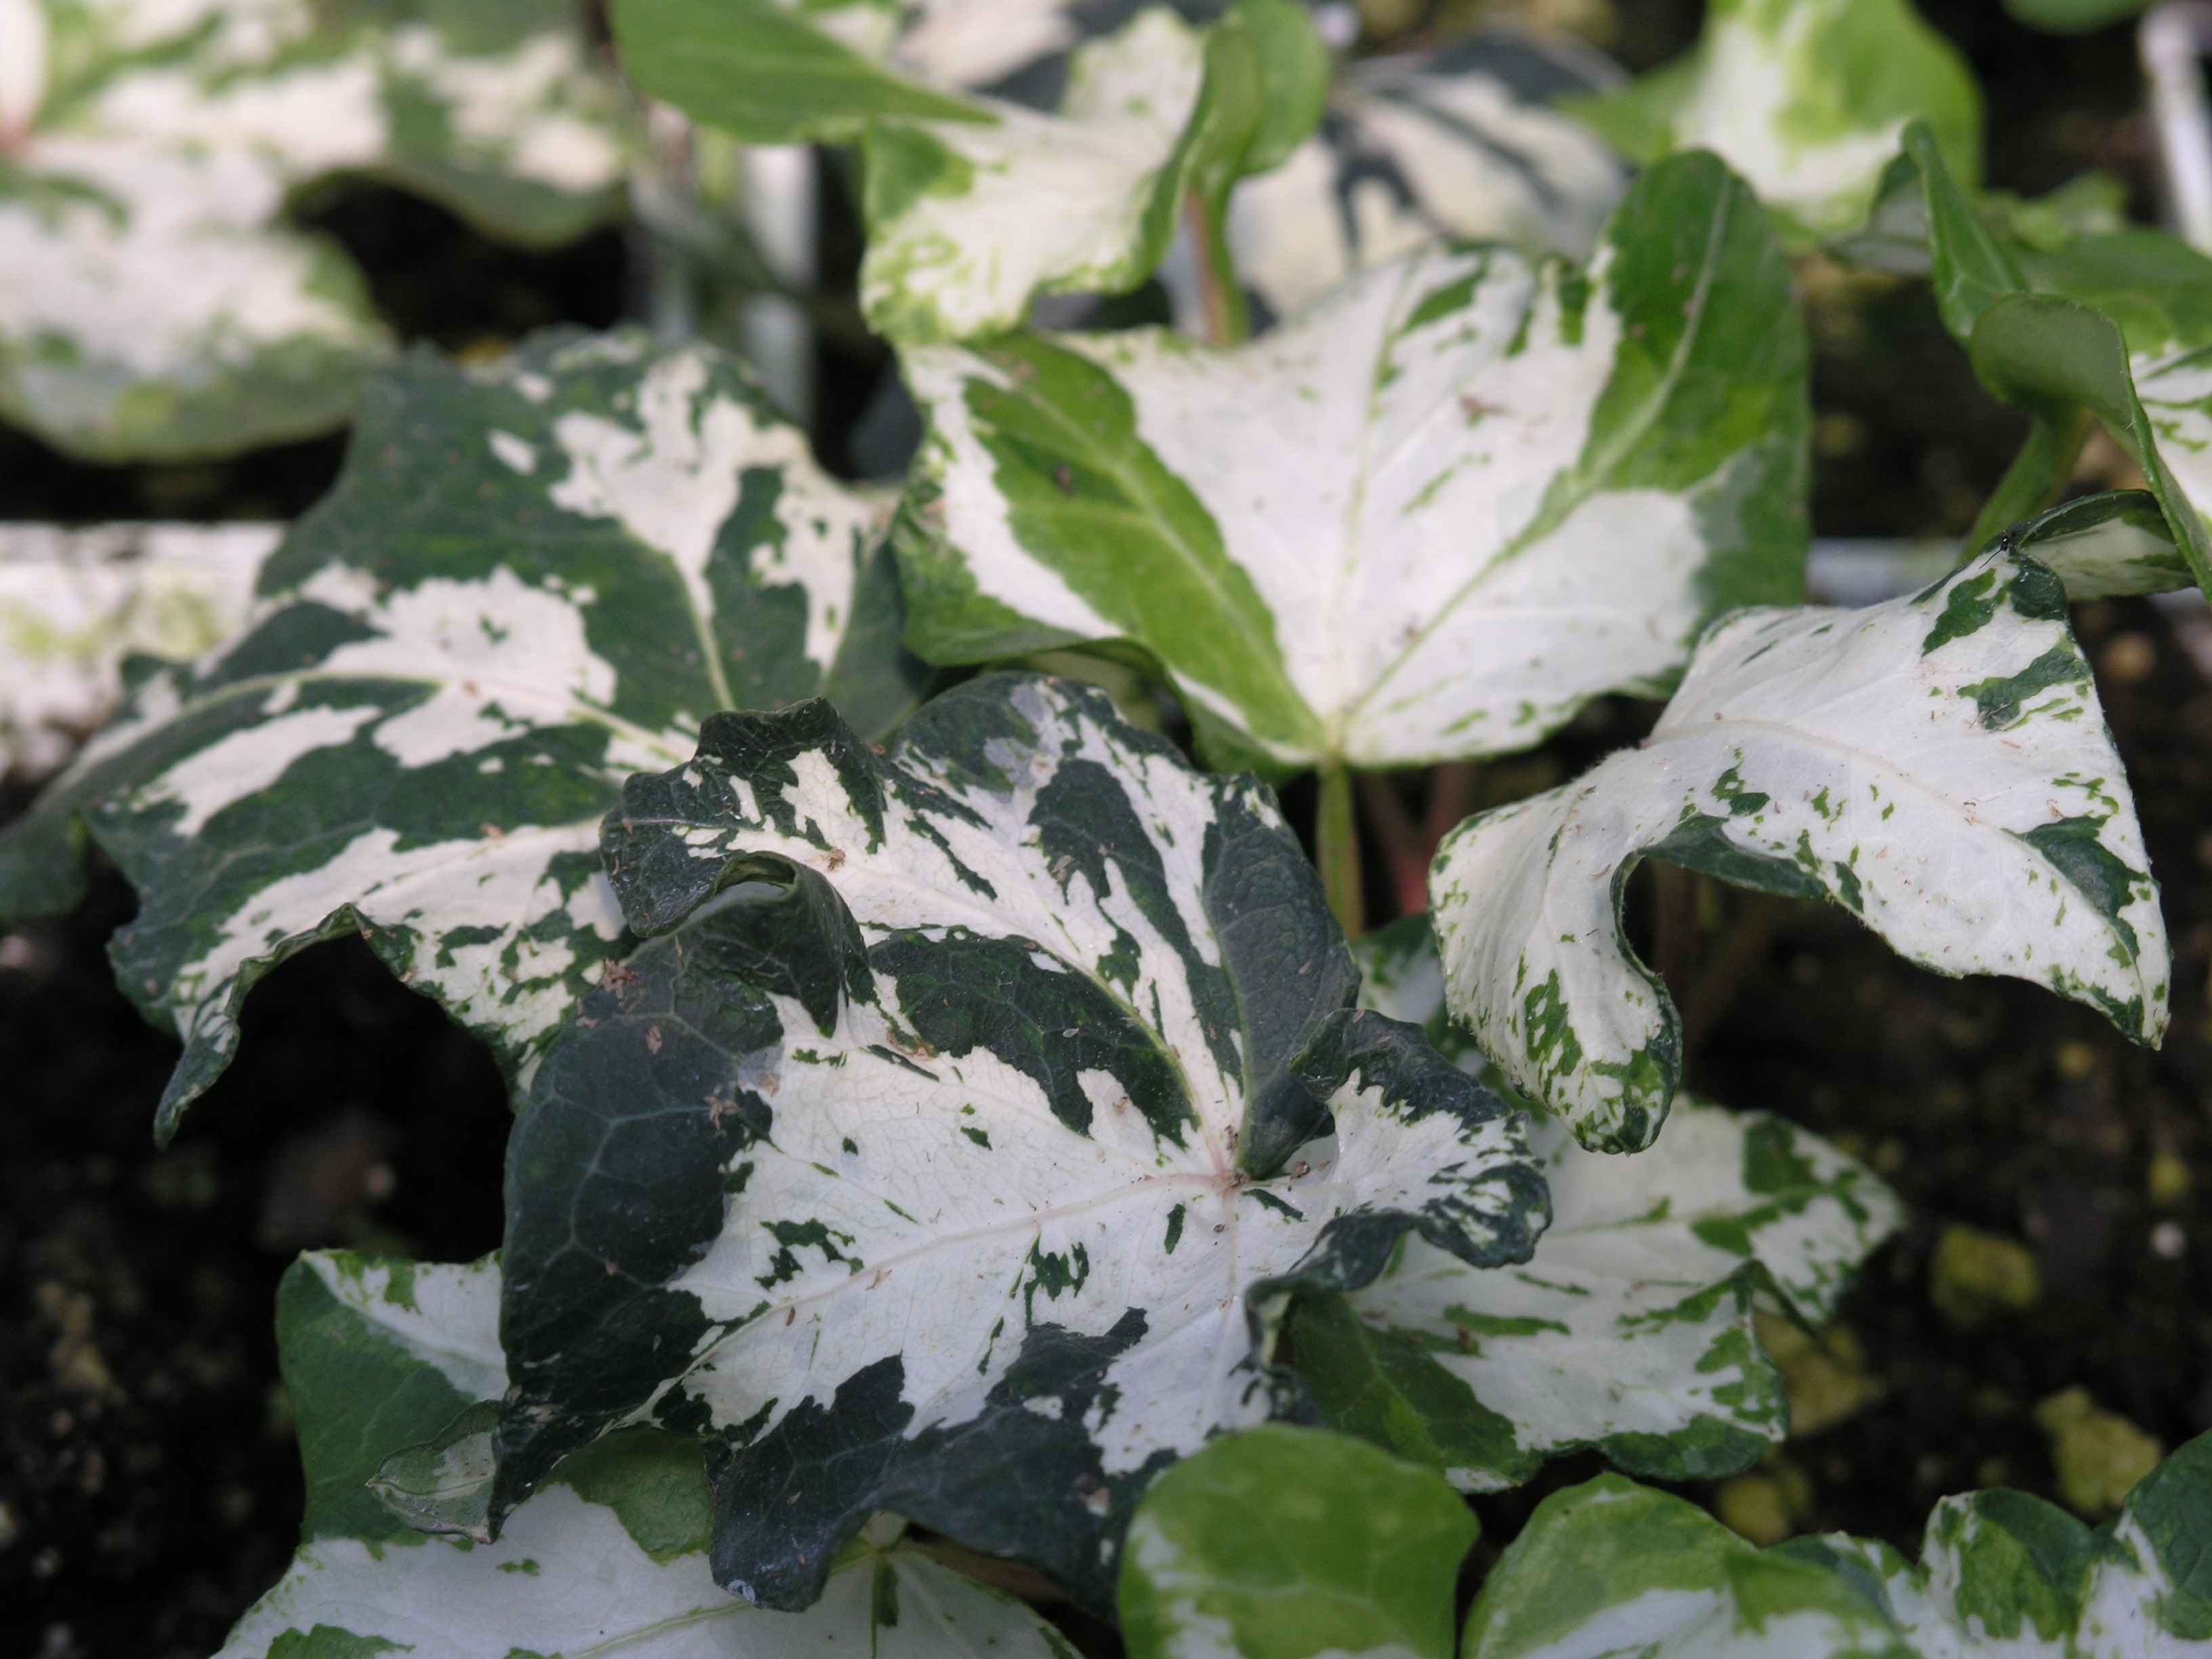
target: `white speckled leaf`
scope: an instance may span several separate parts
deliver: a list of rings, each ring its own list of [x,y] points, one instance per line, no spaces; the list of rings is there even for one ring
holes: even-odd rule
[[[1382,766],[1528,747],[1601,691],[1664,683],[1716,604],[1795,596],[1802,553],[1803,343],[1785,272],[1750,194],[1710,157],[1684,157],[1648,171],[1614,218],[1589,274],[1501,249],[1426,248],[1358,278],[1314,309],[1236,351],[1216,353],[1158,330],[1087,337],[1010,336],[982,345],[909,349],[904,372],[932,423],[897,531],[915,648],[937,661],[972,661],[1083,641],[1133,639],[1163,662],[1218,753]]]
[[[1638,160],[1697,149],[1711,149],[1736,168],[1798,240],[1832,237],[1856,229],[1866,217],[1907,123],[1927,119],[1954,166],[1969,178],[1979,172],[1982,122],[1979,91],[1962,56],[1904,0],[1715,0],[1693,52],[1618,93],[1569,106]]]
[[[1633,1655],[1638,1659],[1935,1659],[1936,1653],[1908,1646],[1877,1605],[1826,1565],[1754,1547],[1688,1501],[1608,1474],[1547,1497],[1491,1572],[1468,1616],[1461,1650],[1466,1659],[1583,1659]]]
[[[1228,230],[1238,276],[1279,318],[1303,309],[1352,275],[1394,258],[1434,236],[1510,242],[1531,251],[1586,259],[1628,185],[1628,171],[1585,127],[1550,108],[1547,100],[1562,92],[1593,90],[1619,78],[1607,59],[1561,41],[1500,30],[1433,52],[1362,58],[1339,70],[1322,128],[1278,168],[1239,184],[1231,201]]]
[[[1844,902],[1905,956],[1938,972],[2023,976],[2100,1009],[2130,1037],[2154,1043],[2166,1026],[2170,952],[2130,795],[2055,577],[2031,560],[1998,547],[1923,592],[1857,611],[1819,607],[1743,611],[1718,622],[1701,641],[1681,687],[1644,746],[1613,756],[1574,783],[1469,820],[1444,843],[1432,872],[1431,894],[1451,1009],[1516,1085],[1563,1115],[1592,1149],[1636,1151],[1656,1135],[1679,1074],[1677,1018],[1661,986],[1624,945],[1618,911],[1629,869],[1646,854],[1756,887]]]
[[[327,428],[346,418],[365,368],[391,349],[356,270],[334,244],[285,226],[281,216],[295,189],[336,173],[380,174],[433,195],[487,228],[538,243],[573,236],[604,216],[623,165],[611,90],[588,70],[578,21],[564,5],[527,6],[494,27],[325,21],[305,1],[0,0],[0,34],[11,42],[13,118],[0,125],[0,414],[62,447],[100,459],[209,455]]]
[[[52,772],[66,760],[76,744],[106,720],[121,696],[125,658],[141,654],[179,661],[195,658],[234,632],[247,616],[256,572],[284,533],[280,524],[239,523],[228,525],[121,524],[76,531],[45,525],[0,525],[0,773],[30,778]]]
[[[717,1577],[770,1606],[806,1606],[831,1553],[871,1510],[891,1509],[978,1547],[1035,1561],[1093,1607],[1109,1607],[1119,1534],[1152,1475],[1220,1430],[1264,1419],[1276,1407],[1274,1379],[1255,1358],[1245,1291],[1272,1275],[1346,1288],[1370,1278],[1408,1229],[1471,1262],[1524,1259],[1544,1207],[1523,1145],[1496,1100],[1395,1023],[1350,1008],[1354,975],[1312,870],[1263,787],[1195,771],[1164,741],[1119,722],[1102,693],[1066,682],[994,675],[926,704],[880,757],[820,706],[709,721],[695,759],[660,777],[633,779],[607,831],[607,864],[631,925],[651,939],[586,1005],[541,1068],[511,1146],[505,1340],[516,1386],[501,1431],[500,1478],[512,1502],[568,1449],[629,1420],[708,1434],[718,1449]]]
[[[399,1650],[424,1659],[506,1659],[519,1652],[552,1654],[616,1650],[647,1659],[794,1659],[827,1650],[907,1659],[1071,1659],[1066,1643],[1019,1602],[963,1578],[898,1540],[896,1523],[876,1526],[840,1559],[823,1600],[806,1613],[755,1610],[722,1590],[707,1567],[708,1493],[697,1446],[651,1431],[603,1443],[564,1468],[554,1485],[515,1516],[497,1544],[474,1547],[393,1529],[368,1510],[333,1504],[359,1496],[360,1475],[463,1401],[495,1401],[506,1385],[496,1341],[500,1275],[491,1261],[454,1267],[319,1252],[301,1258],[280,1291],[280,1349],[312,1496],[303,1544],[287,1572],[242,1618],[221,1651],[222,1659],[258,1659],[270,1654],[360,1655]]]
[[[258,976],[307,942],[359,927],[395,970],[488,1038],[509,1067],[524,1068],[624,934],[597,858],[599,821],[630,771],[669,765],[690,752],[700,721],[720,708],[774,706],[829,690],[873,732],[896,720],[914,697],[896,649],[896,593],[877,542],[883,506],[822,473],[799,434],[734,364],[701,347],[653,352],[639,336],[553,336],[486,370],[462,370],[424,354],[374,387],[344,477],[265,566],[252,624],[191,667],[165,669],[137,684],[124,713],[0,841],[0,910],[22,913],[73,902],[76,842],[87,829],[140,889],[143,908],[114,947],[124,988],[186,1044],[158,1118],[162,1134],[228,1060],[244,998]]]

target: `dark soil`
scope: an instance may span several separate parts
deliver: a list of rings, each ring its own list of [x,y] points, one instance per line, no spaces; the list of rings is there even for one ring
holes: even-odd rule
[[[184,1659],[207,1652],[289,1558],[302,1496],[270,1328],[274,1284],[297,1249],[337,1243],[464,1261],[496,1245],[506,1109],[489,1057],[350,942],[315,947],[272,975],[254,994],[240,1057],[164,1153],[148,1139],[151,1113],[175,1051],[114,990],[102,947],[132,899],[109,870],[79,912],[0,939],[0,1659]],[[2172,1446],[2212,1423],[2212,692],[2149,605],[2087,606],[2078,619],[2128,763],[2177,949],[2173,1026],[2161,1053],[2135,1050],[2089,1012],[2015,981],[1944,981],[1907,967],[1842,912],[1702,892],[1691,1085],[1724,1103],[1777,1109],[1868,1158],[1913,1206],[1909,1230],[1876,1255],[1842,1314],[1883,1397],[1779,1457],[1801,1530],[1844,1527],[1915,1549],[1928,1504],[1943,1492],[1998,1481],[2052,1495],[2049,1448],[2030,1414],[2037,1400],[2074,1383]],[[2010,458],[2020,422],[1983,395],[1921,287],[1807,270],[1818,407],[1814,521],[1821,535],[1958,534]],[[313,220],[362,261],[380,304],[406,337],[475,351],[559,319],[605,326],[625,307],[624,246],[614,232],[550,255],[490,246],[438,210],[388,190],[354,190],[320,202]],[[1989,93],[1991,184],[2034,194],[2094,164],[2120,176],[2144,214],[2150,185],[2129,29],[2061,42],[2014,27],[1991,0],[1927,0],[1927,15],[1969,52]],[[0,428],[0,518],[290,517],[325,490],[343,453],[338,436],[195,467],[89,467]],[[1933,1241],[1953,1221],[2021,1239],[2035,1250],[2045,1290],[2038,1306],[1964,1332],[1937,1314],[1926,1292]],[[1549,787],[1649,727],[1650,707],[1609,700],[1538,753],[1482,769],[1478,805]],[[879,348],[823,345],[817,439],[832,466],[857,468],[853,432],[884,385]],[[1672,56],[1696,31],[1691,0],[1622,0],[1621,51],[1639,67]],[[1480,1500],[1487,1553],[1503,1546],[1540,1495],[1602,1466],[1565,1459],[1530,1488]],[[823,266],[850,279],[858,233],[833,210]],[[1378,862],[1370,882],[1370,916],[1392,914],[1389,880]],[[2150,1162],[2163,1154],[2165,1200],[2151,1198]],[[1081,1632],[1086,1652],[1112,1646],[1109,1632]]]

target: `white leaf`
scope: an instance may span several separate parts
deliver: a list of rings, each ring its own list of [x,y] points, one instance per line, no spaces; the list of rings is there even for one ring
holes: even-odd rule
[[[2042,566],[1998,548],[1921,593],[1858,611],[1820,608],[1745,611],[1721,620],[1701,641],[1680,689],[1643,747],[1613,756],[1576,782],[1468,821],[1440,850],[1431,888],[1451,1008],[1516,1085],[1565,1116],[1586,1146],[1632,1151],[1650,1143],[1676,1086],[1678,1024],[1662,988],[1625,948],[1617,913],[1629,869],[1647,853],[1758,887],[1844,902],[1909,959],[1939,972],[2026,977],[2100,1009],[2131,1037],[2154,1043],[2166,1024],[2170,954],[2133,805],[2085,663],[2067,627],[2064,590]]]

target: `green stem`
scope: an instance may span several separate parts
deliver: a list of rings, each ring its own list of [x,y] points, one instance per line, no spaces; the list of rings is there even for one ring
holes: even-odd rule
[[[1328,905],[1349,939],[1358,939],[1364,930],[1364,900],[1353,781],[1350,769],[1342,761],[1334,759],[1322,763],[1319,773],[1319,801],[1316,830],[1316,859]]]
[[[1228,248],[1221,216],[1209,211],[1200,191],[1193,189],[1184,198],[1185,219],[1196,256],[1206,342],[1218,349],[1226,349],[1246,343],[1251,333],[1249,308]]]
[[[2034,516],[2050,506],[2068,479],[2081,448],[2094,428],[2095,418],[2087,408],[2076,406],[2064,422],[2054,422],[2037,413],[2022,447],[1978,514],[1966,538],[1963,550],[1970,557],[2014,524]]]

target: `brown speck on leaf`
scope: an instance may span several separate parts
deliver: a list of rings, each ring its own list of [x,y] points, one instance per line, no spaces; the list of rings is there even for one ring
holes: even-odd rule
[[[1505,406],[1489,402],[1472,394],[1462,394],[1459,400],[1464,412],[1471,421],[1492,414],[1504,414],[1509,412]]]
[[[842,849],[833,847],[828,850],[824,861],[827,869],[832,872],[841,869],[846,860],[847,856]]]
[[[1291,1173],[1293,1179],[1303,1179],[1310,1173],[1310,1164],[1303,1159],[1293,1164]]]
[[[611,1260],[602,1263],[606,1275],[610,1277],[614,1277],[617,1275],[617,1267]]]
[[[1072,467],[1066,464],[1060,464],[1054,468],[1053,476],[1055,485],[1064,496],[1073,496],[1074,493],[1074,480]]]
[[[796,1305],[787,1308],[786,1323],[788,1328],[795,1322]]]
[[[1217,1236],[1225,1231],[1225,1224],[1216,1224],[1212,1230]]]
[[[504,830],[497,825],[489,823],[479,825],[483,833],[489,838],[496,841],[504,839]]]
[[[645,1039],[649,1052],[656,1054],[661,1051],[664,1045],[661,1031],[656,1024],[649,1027]]]

